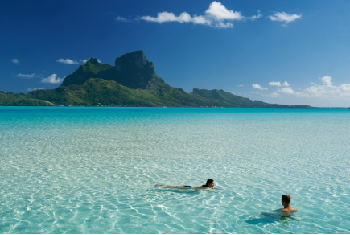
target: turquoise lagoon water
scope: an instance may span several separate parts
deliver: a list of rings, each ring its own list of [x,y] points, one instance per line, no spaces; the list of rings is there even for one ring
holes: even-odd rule
[[[171,108],[86,108],[64,107],[0,107],[0,233],[350,233],[350,176],[349,172],[350,140],[350,111],[346,109],[213,109]],[[270,212],[281,207],[281,194],[291,194],[292,205],[300,209],[292,218],[264,217],[260,212]],[[155,184],[187,185],[200,186],[209,178],[213,178],[221,190],[204,190],[198,191],[154,188]]]

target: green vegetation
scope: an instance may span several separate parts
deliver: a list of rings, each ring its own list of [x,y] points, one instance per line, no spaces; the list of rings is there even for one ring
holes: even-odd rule
[[[73,84],[66,87],[62,86],[58,88],[49,90],[37,90],[27,94],[27,98],[41,100],[47,100],[56,105],[89,106],[103,105],[112,106],[131,106],[136,107],[140,106],[149,107],[170,106],[172,107],[195,106],[209,106],[213,105],[229,107],[228,103],[213,100],[209,100],[199,96],[190,94],[183,91],[181,89],[173,88],[159,80],[155,77],[149,84],[150,89],[131,89],[119,84],[112,80],[106,80],[99,78],[91,78],[82,85]]]
[[[210,90],[194,88],[192,93],[211,100],[217,100],[229,103],[230,107],[242,107],[263,108],[311,108],[311,106],[305,105],[284,105],[270,104],[260,101],[252,101],[249,99],[244,97],[233,95],[232,93],[221,90],[216,89]]]
[[[60,87],[53,89],[45,90],[41,89],[30,92],[28,94],[20,93],[16,94],[8,92],[0,92],[0,105],[22,105],[45,106],[51,105],[92,106],[106,106],[159,107],[165,106],[172,107],[250,107],[273,108],[311,108],[310,106],[302,105],[297,105],[293,106],[268,104],[260,101],[252,101],[246,98],[221,90],[209,90],[194,88],[192,93],[185,92],[180,88],[174,88],[165,83],[163,79],[155,74],[153,63],[148,61],[142,51],[136,51],[138,52],[128,53],[116,59],[115,66],[104,64],[100,64],[96,59],[92,58],[70,75],[66,76],[64,81]]]
[[[92,58],[83,65],[82,65],[73,73],[65,78],[61,86],[68,86],[73,84],[82,85],[90,78],[102,78],[105,80],[113,80],[120,84],[133,89],[142,88],[140,89],[145,89],[149,81],[155,76],[154,67],[153,63],[146,60],[146,57],[142,51],[135,51],[137,52],[128,53],[122,56],[117,58],[115,62],[115,67],[107,64],[101,64],[94,58]]]
[[[14,94],[13,92],[4,92],[0,91],[0,106],[49,106],[53,105],[51,102],[44,100],[28,98],[25,93],[18,93]]]
[[[91,58],[85,64],[80,66],[76,71],[66,77],[65,78],[61,86],[68,86],[72,84],[81,85],[83,85],[89,78],[94,77],[103,77],[107,80],[112,80],[113,78],[113,73],[114,67],[110,65],[106,64],[102,64],[98,63],[97,59]]]

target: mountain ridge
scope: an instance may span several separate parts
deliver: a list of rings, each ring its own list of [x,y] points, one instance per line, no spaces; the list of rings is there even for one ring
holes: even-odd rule
[[[95,58],[91,58],[84,64],[79,66],[76,71],[66,77],[61,85],[57,88],[45,90],[36,90],[26,94],[22,93],[17,94],[0,92],[0,105],[58,105],[81,106],[91,106],[102,105],[106,106],[159,107],[210,107],[214,106],[221,107],[284,108],[312,108],[311,106],[305,105],[284,105],[270,104],[260,101],[252,101],[248,98],[237,96],[231,93],[216,89],[210,90],[194,88],[192,92],[188,93],[181,88],[174,88],[165,83],[164,79],[156,75],[153,62],[148,61],[144,53],[140,50],[122,55],[115,60],[115,65],[102,64]]]

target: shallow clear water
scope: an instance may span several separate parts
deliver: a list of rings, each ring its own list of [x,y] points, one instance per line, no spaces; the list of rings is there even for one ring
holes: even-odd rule
[[[45,107],[0,107],[0,233],[350,233],[350,179],[349,175],[350,151],[350,111],[346,109],[207,109],[173,108],[101,108]],[[285,219],[263,216],[260,212],[270,212],[281,207],[281,194],[290,194],[292,199],[291,205],[300,209],[293,217]],[[196,191],[175,189],[153,188],[155,184],[187,185],[200,186],[209,178],[213,178],[220,190],[206,190]]]

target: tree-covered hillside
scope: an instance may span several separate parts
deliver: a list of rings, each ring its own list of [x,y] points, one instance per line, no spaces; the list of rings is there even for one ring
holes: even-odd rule
[[[50,106],[52,105],[49,101],[40,99],[30,98],[23,93],[16,93],[16,94],[12,92],[4,92],[0,91],[0,106]]]
[[[165,106],[172,107],[210,107],[214,106],[223,107],[257,107],[270,108],[274,107],[279,108],[310,108],[310,106],[302,106],[274,105],[258,101],[252,101],[244,97],[233,95],[232,93],[217,89],[209,90],[194,88],[192,93],[185,92],[180,88],[174,88],[169,85],[160,77],[156,75],[153,63],[148,61],[142,51],[135,51],[137,52],[128,53],[116,59],[115,66],[99,63],[97,59],[92,58],[70,75],[65,78],[63,84],[57,88],[46,90],[41,89],[30,92],[26,94],[22,93],[17,94],[0,92],[0,105],[41,105],[39,106],[54,105],[91,106],[102,105],[106,106],[159,107]]]

